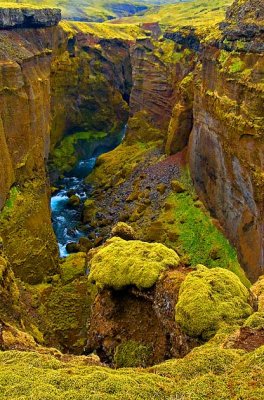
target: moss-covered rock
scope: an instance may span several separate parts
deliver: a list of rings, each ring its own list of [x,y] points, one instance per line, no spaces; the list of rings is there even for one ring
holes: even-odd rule
[[[71,281],[78,277],[82,276],[85,274],[87,265],[86,264],[86,254],[81,252],[82,253],[73,254],[64,259],[60,266],[62,282],[66,283]]]
[[[92,259],[89,280],[95,282],[100,288],[109,287],[118,290],[130,285],[134,285],[140,289],[144,289],[152,287],[158,279],[162,272],[171,267],[177,267],[180,260],[178,255],[172,250],[159,243],[152,244],[143,242],[137,240],[133,241],[126,241],[120,238],[114,237],[108,241],[106,245],[99,250]]]
[[[128,367],[145,367],[147,364],[149,359],[152,352],[152,349],[148,346],[138,343],[132,340],[131,340],[117,346],[114,356],[114,363],[115,367],[119,368]]]
[[[118,222],[113,228],[111,232],[112,236],[117,236],[125,240],[135,240],[136,238],[136,234],[133,228],[129,225],[123,222]]]
[[[227,323],[232,324],[249,316],[252,312],[252,308],[248,303],[249,293],[236,275],[229,271],[218,268],[215,268],[210,270],[203,266],[198,266],[196,271],[190,273],[182,285],[180,291],[179,300],[176,306],[176,320],[187,334],[193,337],[201,337],[204,339],[208,339],[218,330],[222,323]]]
[[[253,294],[257,297],[258,303],[258,309],[260,312],[264,312],[264,275],[258,279],[258,281],[252,286],[251,290]]]
[[[255,329],[264,329],[264,312],[255,312],[245,321],[244,325],[245,327],[249,327]]]

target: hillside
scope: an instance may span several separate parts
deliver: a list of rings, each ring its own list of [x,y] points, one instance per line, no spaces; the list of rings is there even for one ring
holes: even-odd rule
[[[106,20],[123,17],[146,11],[149,7],[170,3],[175,3],[182,0],[166,0],[162,1],[158,0],[110,0],[112,1],[104,0],[71,0],[73,1],[65,0],[31,0],[33,1],[22,0],[12,1],[6,0],[4,1],[0,1],[0,4],[10,4],[14,3],[19,4],[26,4],[30,3],[31,5],[45,7],[54,7],[62,9],[62,18],[79,21],[96,21],[100,22]]]
[[[216,0],[210,1],[198,0],[194,0],[186,3],[172,4],[162,5],[162,6],[153,8],[149,10],[141,16],[137,16],[127,17],[120,21],[116,21],[117,23],[122,22],[135,24],[159,22],[161,26],[165,27],[169,26],[174,28],[176,30],[185,26],[192,26],[205,31],[223,20],[228,6],[232,5],[232,0]]]

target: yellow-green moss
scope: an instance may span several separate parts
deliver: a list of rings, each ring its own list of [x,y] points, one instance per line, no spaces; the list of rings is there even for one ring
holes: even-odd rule
[[[226,323],[231,324],[246,318],[252,313],[252,309],[248,303],[249,296],[249,292],[241,282],[238,277],[231,272],[220,268],[208,269],[203,266],[198,266],[196,271],[190,273],[182,285],[180,290],[179,299],[175,309],[176,315],[176,320],[187,334],[193,337],[201,337],[206,340],[213,335],[218,330],[222,323]]]
[[[176,267],[179,263],[179,256],[172,250],[167,248],[163,245],[158,243],[147,243],[136,240],[134,241],[126,241],[120,238],[114,237],[107,242],[107,245],[102,248],[96,253],[91,262],[91,267],[89,280],[95,282],[100,287],[111,287],[118,290],[131,285],[135,285],[140,289],[149,288],[153,286],[163,271],[170,267]]]
[[[264,312],[255,312],[245,321],[244,326],[256,329],[260,329],[260,328],[264,329]]]
[[[250,353],[246,353],[241,350],[225,349],[217,345],[207,344],[195,349],[184,358],[171,360],[146,370],[140,369],[125,369],[111,370],[110,368],[89,364],[89,360],[82,357],[69,357],[68,362],[60,361],[50,354],[44,354],[14,351],[0,352],[0,400],[27,400],[31,398],[35,400],[122,400],[126,399],[133,400],[174,400],[178,399],[199,400],[239,400],[263,400],[264,360],[264,346]]]
[[[62,282],[66,283],[71,281],[77,277],[85,275],[86,269],[86,254],[84,253],[76,253],[78,254],[73,254],[64,259],[60,266],[61,272],[61,276]]]
[[[259,277],[258,281],[252,286],[251,290],[253,293],[257,298],[258,302],[258,311],[263,312],[264,312],[264,275],[260,277]]]
[[[150,355],[151,357],[152,349],[148,346],[146,346],[140,343],[131,340],[117,346],[115,350],[114,359],[114,364],[116,368],[137,367],[144,367],[147,365]]]
[[[51,155],[51,166],[61,173],[69,172],[77,163],[79,159],[78,153],[76,149],[78,145],[85,145],[88,149],[91,142],[105,138],[108,133],[100,132],[94,132],[91,131],[87,132],[78,132],[65,137],[63,139],[60,143],[54,150]]]

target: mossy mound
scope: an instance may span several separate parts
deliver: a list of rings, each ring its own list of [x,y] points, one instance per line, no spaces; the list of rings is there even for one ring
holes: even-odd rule
[[[231,324],[248,317],[252,312],[252,308],[248,303],[249,293],[238,277],[231,272],[220,268],[208,269],[203,266],[198,266],[196,271],[191,272],[183,283],[180,290],[179,300],[176,306],[176,320],[187,334],[192,337],[201,337],[204,339],[208,339],[218,330],[222,323],[227,323]]]
[[[134,285],[140,289],[144,289],[152,287],[158,279],[161,273],[169,267],[177,267],[180,260],[177,254],[172,250],[159,243],[147,243],[136,240],[134,241],[126,241],[120,238],[114,237],[108,241],[106,246],[101,248],[92,259],[89,280],[95,282],[100,288],[109,287],[119,290],[130,285]]]
[[[249,327],[255,329],[264,329],[264,312],[256,312],[250,316],[245,322],[244,325],[245,327]]]

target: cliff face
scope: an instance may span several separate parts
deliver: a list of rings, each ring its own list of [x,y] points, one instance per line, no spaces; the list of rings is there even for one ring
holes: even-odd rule
[[[195,65],[196,56],[194,52],[185,46],[180,46],[172,41],[164,40],[159,42],[156,38],[156,25],[152,34],[153,38],[139,40],[131,49],[132,74],[133,86],[130,101],[130,112],[132,117],[129,123],[128,137],[131,131],[131,140],[138,138],[141,140],[150,141],[154,139],[162,139],[166,148],[166,152],[170,154],[182,150],[187,143],[192,125],[192,92],[193,72]],[[149,130],[145,129],[144,138],[142,136],[143,132],[139,134],[142,121],[147,121],[148,125],[158,130],[158,134],[155,138]]]
[[[192,175],[199,194],[211,212],[220,222],[226,234],[237,248],[242,263],[250,278],[254,280],[263,273],[264,263],[264,239],[263,208],[264,190],[263,169],[264,161],[263,154],[264,146],[263,127],[264,103],[263,76],[264,66],[261,45],[263,41],[263,28],[261,15],[263,15],[263,3],[256,1],[245,1],[242,6],[236,1],[228,12],[226,24],[222,24],[223,35],[217,46],[209,46],[204,49],[202,56],[202,68],[197,77],[194,106],[194,124],[189,147],[190,154],[189,158]]]
[[[50,130],[50,72],[52,56],[52,50],[58,46],[59,38],[57,26],[35,30],[33,35],[31,29],[0,31],[1,48],[0,83],[0,136],[1,148],[0,163],[1,167],[0,190],[0,209],[5,205],[1,217],[0,233],[4,238],[6,252],[17,276],[32,282],[40,281],[44,275],[54,272],[56,268],[57,247],[50,221],[48,190],[46,179],[45,162],[49,152]],[[13,187],[9,200],[5,202],[11,186]]]
[[[79,30],[73,37],[69,38],[63,51],[53,62],[51,78],[52,90],[52,124],[51,128],[52,136],[52,145],[56,144],[64,134],[76,131],[103,131],[109,133],[118,131],[126,123],[128,116],[128,103],[131,87],[131,70],[129,50],[129,45],[118,39],[100,39],[83,33]]]

